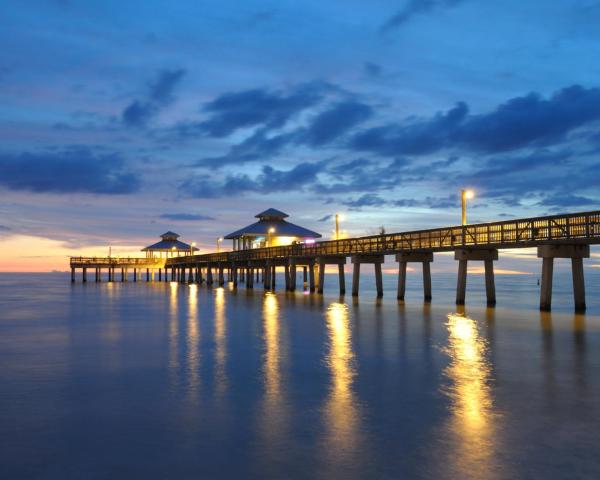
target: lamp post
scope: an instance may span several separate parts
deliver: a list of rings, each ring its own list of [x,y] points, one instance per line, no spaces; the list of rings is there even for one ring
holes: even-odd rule
[[[271,227],[268,231],[268,237],[267,246],[270,247],[272,242],[272,235],[275,231],[275,228]]]
[[[462,217],[462,225],[466,225],[467,223],[466,210],[467,204],[467,200],[471,200],[474,196],[474,192],[471,190],[467,190],[463,189],[462,191],[461,189],[461,195]]]
[[[196,242],[192,242],[190,246],[190,256],[194,255],[193,254],[193,250],[196,245]]]
[[[176,247],[174,246],[171,248],[172,254],[171,256],[174,257],[174,254],[176,250]]]
[[[217,253],[220,253],[220,245],[223,240],[223,237],[219,237],[217,240]]]

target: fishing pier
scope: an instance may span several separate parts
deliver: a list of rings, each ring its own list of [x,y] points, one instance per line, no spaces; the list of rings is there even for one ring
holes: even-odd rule
[[[343,239],[251,248],[247,242],[237,243],[238,250],[157,258],[119,259],[79,257],[71,257],[72,279],[74,283],[76,269],[82,269],[83,282],[87,280],[87,269],[95,269],[97,282],[103,269],[109,269],[109,279],[115,282],[114,269],[121,268],[121,280],[126,282],[128,270],[133,270],[135,282],[139,271],[146,271],[146,280],[150,280],[154,272],[158,272],[158,280],[223,285],[226,277],[236,289],[241,282],[249,289],[258,281],[268,290],[275,290],[275,273],[278,269],[284,273],[285,290],[292,291],[296,290],[298,269],[302,269],[303,279],[311,293],[324,293],[325,266],[337,265],[339,294],[344,295],[346,291],[344,265],[350,260],[352,267],[352,296],[359,296],[361,264],[372,264],[374,268],[377,297],[383,296],[382,267],[386,256],[394,256],[398,266],[397,298],[404,301],[407,264],[421,264],[423,274],[424,300],[428,302],[432,299],[430,263],[434,261],[434,253],[453,252],[458,268],[456,295],[456,304],[465,304],[467,281],[467,267],[470,262],[481,262],[484,267],[487,304],[493,307],[496,303],[494,272],[494,263],[499,257],[499,250],[535,247],[542,264],[540,299],[540,310],[551,310],[554,258],[571,259],[574,302],[576,311],[584,311],[586,307],[583,259],[590,257],[590,245],[600,244],[600,211],[593,211],[432,229]]]

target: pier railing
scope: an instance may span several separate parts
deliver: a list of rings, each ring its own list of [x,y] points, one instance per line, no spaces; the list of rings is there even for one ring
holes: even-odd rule
[[[155,258],[123,257],[70,257],[70,266],[79,268],[84,267],[107,267],[105,268],[112,267],[149,267],[147,268],[163,266],[166,259]]]
[[[404,251],[451,251],[461,247],[470,248],[491,248],[498,249],[531,247],[546,244],[574,243],[593,244],[600,243],[600,211],[588,212],[502,221],[406,232],[316,242],[312,244],[299,244],[196,255],[168,259],[166,265],[177,265],[204,262],[217,263],[222,262],[300,257],[367,255],[391,254]]]

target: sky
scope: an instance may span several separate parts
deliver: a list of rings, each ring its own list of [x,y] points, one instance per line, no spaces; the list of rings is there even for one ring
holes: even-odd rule
[[[291,221],[331,237],[334,213],[341,212],[348,235],[374,234],[382,225],[389,232],[460,224],[460,189],[471,188],[477,193],[469,205],[470,223],[600,208],[600,28],[600,0],[523,0],[289,1],[95,1],[55,0],[23,2],[3,0],[0,21],[0,216],[0,271],[38,271],[67,268],[68,255],[106,255],[110,244],[114,254],[134,254],[171,229],[206,252],[214,250],[216,238],[253,222],[256,213],[271,207],[288,212]]]

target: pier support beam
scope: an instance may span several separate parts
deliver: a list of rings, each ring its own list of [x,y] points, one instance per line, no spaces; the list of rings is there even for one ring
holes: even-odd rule
[[[397,299],[403,301],[405,297],[406,281],[407,263],[422,263],[423,277],[424,302],[430,302],[432,297],[431,288],[431,281],[430,264],[433,260],[433,252],[401,252],[396,255],[396,260],[399,264],[398,288],[397,295]]]
[[[83,282],[87,282],[87,268],[83,267],[85,268],[82,268],[82,280]]]
[[[71,283],[75,283],[75,268],[71,268]]]
[[[589,258],[590,254],[590,250],[589,245],[544,245],[538,247],[537,257],[542,258],[542,273],[540,297],[540,310],[545,311],[550,311],[552,302],[552,286],[554,258],[570,258],[571,262],[575,311],[581,312],[586,310],[584,273],[583,268],[583,258]]]
[[[218,266],[218,284],[219,286],[223,286],[225,282],[224,279],[224,268],[220,263]]]
[[[248,267],[246,277],[246,288],[249,289],[253,289],[254,285],[254,281],[253,270],[251,267]]]
[[[207,266],[207,271],[206,278],[207,276],[206,284],[212,286],[213,284],[213,280],[212,267],[209,263]]]
[[[319,270],[318,293],[322,295],[324,287],[325,271],[326,265],[338,265],[339,291],[340,295],[345,295],[345,285],[344,266],[346,263],[346,256],[324,256],[322,257],[318,257],[316,261],[318,265]]]
[[[294,259],[290,259],[289,262],[289,286],[288,290],[291,291],[295,291],[296,287],[297,279],[297,268],[296,263],[292,260]]]
[[[465,305],[466,292],[467,274],[468,261],[483,261],[485,270],[486,297],[488,306],[494,306],[496,302],[495,288],[493,266],[493,261],[498,260],[498,250],[494,249],[457,249],[455,252],[455,258],[459,263],[457,283],[456,305]]]
[[[351,261],[353,265],[353,273],[352,296],[358,296],[359,292],[360,270],[360,264],[374,264],[377,297],[379,298],[383,296],[382,276],[382,271],[381,266],[384,261],[384,255],[356,255],[351,257]]]

